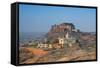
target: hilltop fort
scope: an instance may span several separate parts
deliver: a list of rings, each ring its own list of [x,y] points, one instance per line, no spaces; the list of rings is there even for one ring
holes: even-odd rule
[[[74,24],[70,23],[63,23],[59,24],[58,25],[56,24],[52,25],[50,30],[47,34],[48,39],[49,38],[50,38],[60,37],[58,36],[63,37],[67,34],[66,33],[72,34],[73,33],[78,33],[79,31],[79,30],[75,28]]]

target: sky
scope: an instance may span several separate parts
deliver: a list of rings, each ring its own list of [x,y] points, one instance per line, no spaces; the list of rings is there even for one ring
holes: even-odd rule
[[[51,26],[51,25],[65,23],[73,23],[75,26],[75,28],[81,30],[79,31],[88,32],[94,32],[96,31],[95,27],[96,29],[96,9],[92,8],[84,8],[68,7],[64,7],[50,6],[46,6],[34,5],[20,4],[19,7],[19,31],[22,32],[48,32],[50,30]]]

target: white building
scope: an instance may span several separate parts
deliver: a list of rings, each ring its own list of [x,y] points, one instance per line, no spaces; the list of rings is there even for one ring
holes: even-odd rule
[[[46,44],[40,43],[39,42],[37,48],[50,48],[48,49],[53,48],[52,44],[48,44],[44,43]]]
[[[62,47],[65,43],[65,45],[68,44],[70,46],[72,46],[73,43],[76,43],[76,38],[69,36],[69,33],[66,33],[65,37],[60,37],[58,38],[59,42],[60,45],[61,43]]]
[[[61,47],[64,47],[64,45],[72,46],[73,43],[76,43],[76,38],[69,36],[69,33],[66,33],[65,37],[60,37],[58,38],[59,42],[58,45],[59,43]],[[48,49],[53,48],[53,44],[40,43],[39,42],[37,48],[50,48]]]

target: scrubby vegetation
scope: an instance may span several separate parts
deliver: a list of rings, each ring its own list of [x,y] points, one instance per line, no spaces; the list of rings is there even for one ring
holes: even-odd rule
[[[19,55],[20,60],[19,63],[22,64],[35,63],[52,62],[67,61],[71,61],[86,60],[95,60],[96,58],[96,54],[94,46],[89,46],[89,48],[84,45],[85,46],[81,47],[77,44],[73,44],[73,47],[66,47],[59,49],[54,49],[46,51],[42,49],[29,47],[22,47],[18,50],[21,50],[19,51],[20,53],[20,57]],[[87,50],[85,49],[84,48],[84,47],[88,48]]]

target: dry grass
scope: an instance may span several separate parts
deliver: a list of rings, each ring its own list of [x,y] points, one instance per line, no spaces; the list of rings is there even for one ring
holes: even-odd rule
[[[21,47],[20,50],[20,64],[24,64],[35,63],[52,62],[67,61],[72,61],[87,60],[95,60],[96,58],[96,54],[95,50],[89,51],[81,49],[79,46],[74,46],[72,47],[64,48],[53,50],[48,51],[44,51],[43,49],[34,48],[28,47]]]

